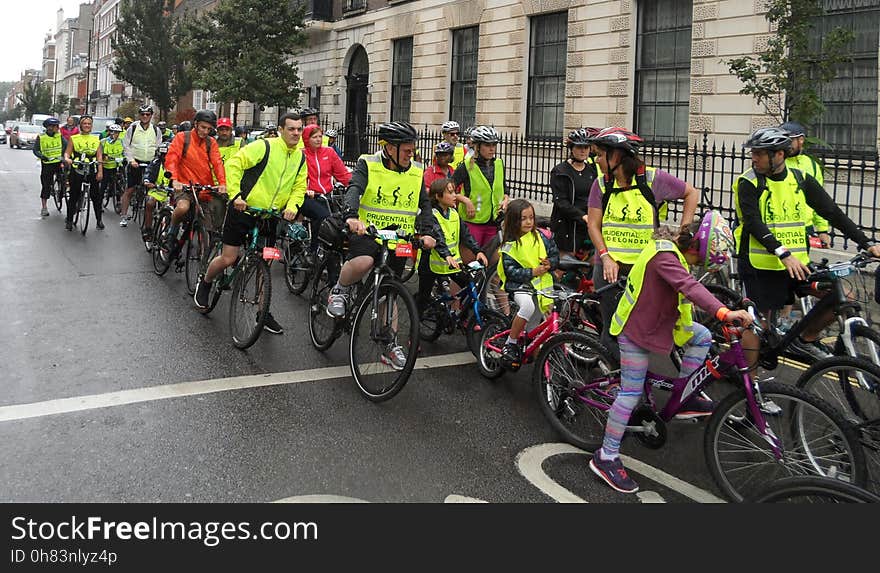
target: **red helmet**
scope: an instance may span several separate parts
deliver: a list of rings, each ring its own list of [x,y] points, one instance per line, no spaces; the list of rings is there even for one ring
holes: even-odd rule
[[[217,127],[227,127],[232,128],[233,126],[231,118],[227,117],[222,117],[217,120]]]
[[[599,132],[592,140],[596,144],[602,147],[623,149],[631,155],[637,154],[638,146],[644,141],[639,136],[632,132],[623,128],[617,127],[607,127]]]

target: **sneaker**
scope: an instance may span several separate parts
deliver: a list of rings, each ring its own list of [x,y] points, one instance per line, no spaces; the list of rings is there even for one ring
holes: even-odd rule
[[[211,288],[211,284],[204,281],[205,280],[200,280],[196,287],[194,295],[194,302],[199,309],[207,309],[209,305],[209,297]]]
[[[831,355],[820,341],[807,342],[798,337],[791,342],[789,347],[790,351],[803,356],[811,361],[817,361],[831,356]]]
[[[276,334],[283,334],[283,328],[274,318],[271,313],[267,313],[264,323],[264,329],[271,333]]]
[[[72,222],[68,220],[66,220],[65,223],[65,229],[68,231],[72,231],[73,227]]]
[[[41,207],[41,211],[40,215],[44,217],[49,216],[49,211],[47,207],[43,207],[42,209]]]
[[[507,342],[502,349],[501,358],[500,358],[502,367],[508,370],[516,370],[521,366],[522,356],[521,350],[519,345],[515,343]]]
[[[686,401],[682,406],[679,412],[675,414],[674,419],[682,420],[693,419],[710,416],[713,412],[715,404],[712,400],[706,399],[698,396],[694,396]]]
[[[348,289],[344,289],[339,287],[334,287],[331,292],[328,298],[328,302],[326,312],[331,318],[338,319],[345,318],[349,296]]]
[[[636,482],[629,477],[621,462],[619,457],[612,460],[603,460],[600,455],[600,450],[596,450],[589,462],[590,469],[613,489],[622,493],[633,493],[637,492],[639,488]]]
[[[105,229],[105,226],[102,220],[98,220],[96,224],[96,228],[99,230],[101,230]]]
[[[119,224],[120,227],[124,228],[128,226],[128,217],[122,217]]]
[[[407,359],[407,357],[402,346],[401,346],[393,342],[386,347],[386,351],[381,357],[381,362],[386,365],[397,371],[402,370],[405,366]]]

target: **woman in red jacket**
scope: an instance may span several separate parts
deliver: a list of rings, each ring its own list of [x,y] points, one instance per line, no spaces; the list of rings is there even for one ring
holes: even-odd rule
[[[347,186],[351,178],[351,174],[345,166],[333,148],[322,145],[323,129],[317,125],[309,125],[304,128],[302,136],[304,145],[303,151],[308,171],[307,195],[299,212],[309,218],[311,223],[311,234],[310,253],[314,254],[317,250],[318,240],[318,232],[321,222],[330,215],[328,204],[321,196],[331,194],[333,187],[333,179]]]

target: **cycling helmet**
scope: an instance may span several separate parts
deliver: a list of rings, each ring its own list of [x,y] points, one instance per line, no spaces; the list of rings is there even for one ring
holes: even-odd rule
[[[608,127],[599,131],[590,141],[602,147],[622,149],[632,156],[636,155],[639,145],[644,141],[636,134],[623,128],[617,127]]]
[[[172,130],[179,130],[179,125],[177,124],[173,124],[171,127]]]
[[[233,126],[231,118],[227,117],[222,117],[217,120],[216,127],[227,127],[232,128]]]
[[[152,106],[148,104],[147,104],[140,106],[138,112],[139,114],[144,113],[154,114],[154,110]]]
[[[779,129],[787,134],[790,138],[806,136],[806,130],[804,126],[800,123],[795,121],[788,121],[779,126]]]
[[[602,130],[601,128],[591,127],[587,127],[583,129],[587,132],[588,137],[591,139],[595,138]]]
[[[299,112],[300,119],[305,120],[306,117],[311,116],[319,116],[319,110],[315,108],[309,107],[304,107]]]
[[[459,132],[461,128],[459,123],[454,121],[448,121],[443,123],[441,127],[441,132],[444,133],[455,132]]]
[[[694,235],[693,244],[702,262],[707,270],[718,270],[729,260],[730,254],[736,246],[733,234],[725,218],[717,211],[709,211],[703,217],[698,231]]]
[[[331,129],[326,130],[325,135],[329,138],[337,138],[338,136],[338,131],[335,129]]]
[[[191,130],[193,126],[192,122],[188,121],[184,121],[179,124],[178,130],[181,132],[189,131]]]
[[[42,124],[44,128],[47,128],[52,125],[58,126],[60,125],[60,121],[56,118],[52,117],[45,119]]]
[[[499,136],[494,127],[488,126],[476,126],[471,132],[469,137],[471,138],[474,143],[485,143],[490,144],[499,142]]]
[[[585,146],[591,144],[591,139],[587,129],[582,128],[571,131],[568,135],[566,144],[570,150],[574,146]]]
[[[378,139],[382,142],[393,144],[397,144],[415,142],[418,140],[418,135],[414,127],[408,123],[402,122],[391,122],[380,124],[378,130]]]
[[[161,128],[159,129],[164,129],[167,125],[168,124],[164,121],[160,121],[157,123],[157,127]]]
[[[115,124],[111,124],[107,127],[107,131],[111,133],[114,132],[121,133],[122,129],[119,125]]]
[[[453,145],[444,141],[437,144],[434,149],[434,154],[453,154],[455,149]]]
[[[210,110],[204,109],[198,111],[195,115],[193,120],[193,124],[200,122],[205,122],[209,123],[213,126],[216,126],[217,122],[217,117],[216,113]]]
[[[748,140],[742,145],[743,149],[761,149],[771,151],[787,150],[791,148],[791,140],[788,134],[777,127],[767,127],[759,129],[752,133]]]

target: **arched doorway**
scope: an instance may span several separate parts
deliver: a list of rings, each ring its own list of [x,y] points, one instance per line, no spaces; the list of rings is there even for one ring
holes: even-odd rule
[[[367,99],[369,79],[369,63],[366,50],[359,44],[352,55],[346,78],[347,85],[345,135],[343,154],[346,159],[354,160],[367,151]]]

